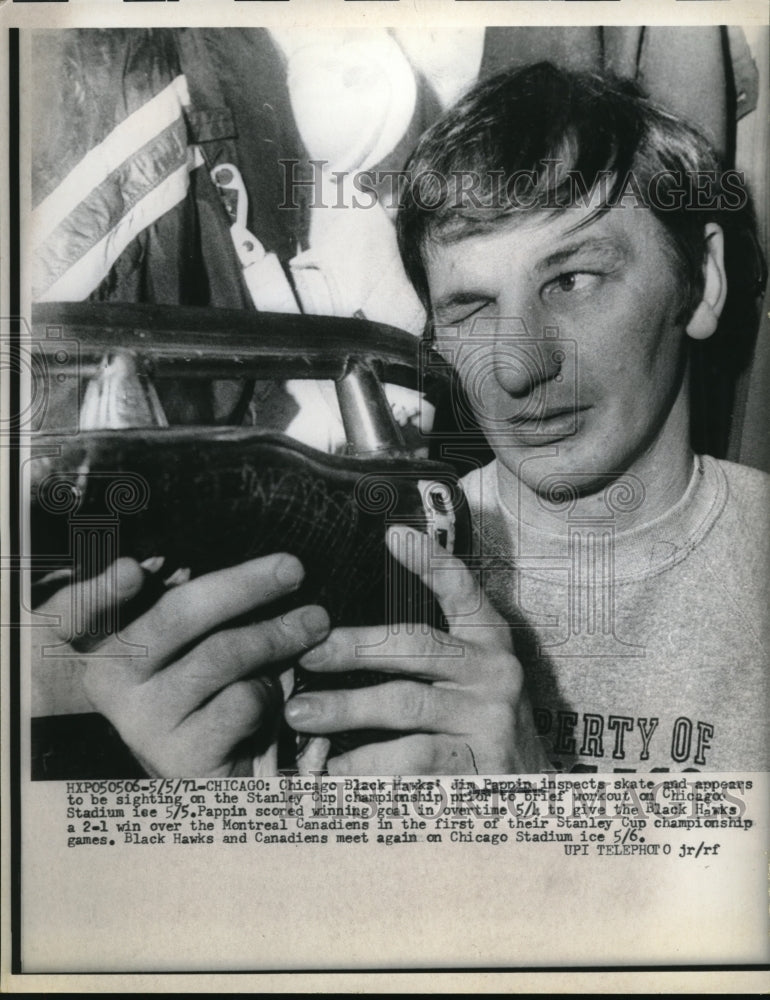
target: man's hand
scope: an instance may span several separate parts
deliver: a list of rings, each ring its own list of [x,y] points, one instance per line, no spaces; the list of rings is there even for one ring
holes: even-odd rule
[[[295,557],[279,553],[201,577],[170,589],[145,613],[114,635],[96,636],[83,660],[83,686],[94,708],[108,718],[151,776],[224,776],[251,773],[251,755],[243,742],[258,733],[271,737],[280,719],[283,694],[279,677],[283,662],[307,650],[329,633],[329,618],[321,607],[306,606],[257,623],[233,623],[297,589],[305,572]],[[113,608],[140,593],[145,579],[144,570],[133,560],[121,559],[98,580],[66,587],[36,611],[69,620],[68,610],[88,600],[85,632],[92,632],[108,606]]]
[[[429,537],[406,528],[391,528],[387,540],[393,555],[432,589],[449,623],[449,633],[423,631],[404,625],[394,628],[338,628],[322,643],[299,660],[306,669],[327,672],[366,670],[400,675],[396,679],[372,687],[301,694],[288,701],[285,714],[290,726],[303,733],[324,734],[371,728],[393,731],[395,739],[358,748],[329,760],[326,768],[333,775],[407,774],[483,774],[538,773],[551,767],[537,738],[519,661],[514,656],[509,626],[493,608],[465,564],[438,548],[428,554]]]

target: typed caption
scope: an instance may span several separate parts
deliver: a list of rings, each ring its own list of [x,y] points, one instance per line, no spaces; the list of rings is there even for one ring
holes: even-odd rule
[[[288,775],[272,779],[186,779],[131,781],[82,781],[61,783],[62,834],[69,849],[102,850],[121,845],[140,847],[178,845],[380,845],[384,848],[423,844],[479,844],[510,850],[522,844],[536,845],[566,856],[715,858],[729,848],[740,849],[739,833],[750,831],[756,822],[750,807],[752,781],[688,776],[598,776],[521,778],[365,779]]]

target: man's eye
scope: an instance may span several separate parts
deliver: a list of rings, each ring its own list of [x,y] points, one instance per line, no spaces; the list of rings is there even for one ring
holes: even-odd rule
[[[448,326],[458,326],[466,322],[487,308],[493,300],[476,300],[463,306],[459,306],[436,315],[435,320],[439,325]]]
[[[554,279],[546,283],[543,290],[546,295],[578,292],[589,289],[600,277],[594,273],[574,271],[576,272],[565,272]]]

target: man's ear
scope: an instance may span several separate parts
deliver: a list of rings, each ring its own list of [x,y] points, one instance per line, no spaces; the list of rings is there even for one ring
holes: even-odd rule
[[[721,227],[715,223],[708,223],[705,227],[706,256],[703,265],[704,286],[702,297],[686,327],[686,333],[695,340],[704,340],[713,335],[716,330],[726,297],[727,283],[724,262],[724,235]]]

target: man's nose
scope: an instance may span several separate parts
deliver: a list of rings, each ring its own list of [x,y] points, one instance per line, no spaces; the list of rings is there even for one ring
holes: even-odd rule
[[[495,377],[502,388],[513,398],[523,398],[529,396],[542,385],[555,379],[560,381],[565,354],[558,340],[559,333],[558,328],[502,319],[497,324],[494,345],[494,359]]]

